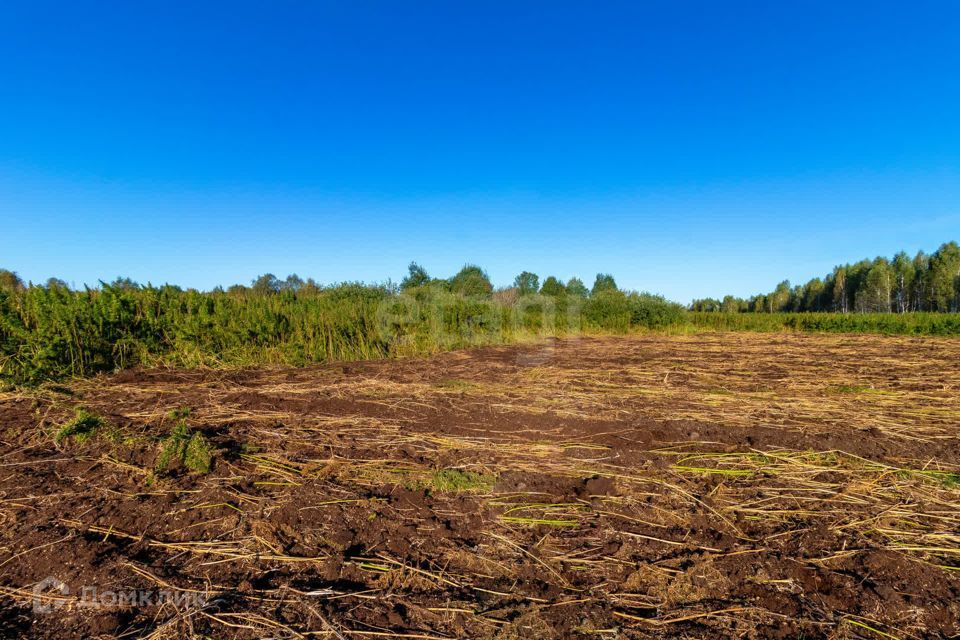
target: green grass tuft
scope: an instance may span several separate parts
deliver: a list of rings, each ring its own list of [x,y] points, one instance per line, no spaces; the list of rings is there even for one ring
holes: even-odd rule
[[[492,490],[497,480],[496,476],[454,469],[443,469],[431,472],[427,477],[411,478],[402,484],[408,488],[416,490],[424,490],[434,493],[485,493]]]
[[[101,417],[91,413],[85,409],[77,407],[74,418],[59,429],[54,439],[58,444],[68,439],[72,439],[80,445],[96,435],[99,430],[104,426],[105,422]]]
[[[155,472],[160,473],[168,470],[173,463],[177,462],[186,468],[199,473],[208,473],[211,469],[213,460],[214,450],[212,446],[202,433],[192,431],[184,420],[180,420],[174,427],[170,434],[162,443],[162,448],[155,465]]]
[[[827,389],[828,393],[841,394],[854,394],[869,393],[875,390],[872,387],[864,385],[843,384],[841,385],[836,385],[832,386]]]
[[[909,475],[918,476],[934,480],[942,484],[944,488],[951,489],[960,487],[960,473],[954,472],[931,470],[903,470]]]
[[[453,492],[457,493],[474,492],[489,492],[497,481],[495,476],[451,469],[446,469],[432,472],[430,480],[431,488],[439,492]]]

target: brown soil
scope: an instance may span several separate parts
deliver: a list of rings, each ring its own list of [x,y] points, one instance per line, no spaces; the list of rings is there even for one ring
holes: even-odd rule
[[[46,638],[136,637],[297,638],[934,638],[960,635],[960,340],[798,335],[705,334],[569,339],[519,347],[477,349],[428,358],[304,368],[231,371],[135,371],[0,398],[0,635]],[[213,470],[205,475],[179,466],[154,474],[162,440],[175,425],[170,411],[186,408],[188,425],[216,447]],[[86,442],[54,437],[80,406],[104,418],[107,424]],[[144,603],[112,599],[111,592],[148,594]]]

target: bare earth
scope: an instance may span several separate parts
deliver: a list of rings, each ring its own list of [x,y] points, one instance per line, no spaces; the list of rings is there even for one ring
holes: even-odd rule
[[[941,638],[960,633],[960,339],[770,334],[705,334],[570,339],[520,347],[487,348],[408,360],[246,371],[138,371],[0,397],[0,635],[46,638],[136,637],[295,638]],[[174,427],[170,411],[188,408],[188,425],[217,447],[213,471],[153,473],[162,438]],[[54,436],[80,405],[107,419],[112,436],[56,443]],[[147,594],[144,602],[130,602],[117,594]]]

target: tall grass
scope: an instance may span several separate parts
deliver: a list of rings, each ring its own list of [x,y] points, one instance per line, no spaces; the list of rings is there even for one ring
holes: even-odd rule
[[[509,343],[525,337],[585,332],[622,333],[639,329],[684,330],[820,331],[960,335],[960,314],[690,313],[656,295],[603,291],[591,297],[533,295],[508,298],[496,295],[466,295],[432,283],[400,291],[388,287],[351,284],[307,291],[200,292],[171,286],[141,287],[123,281],[77,292],[58,286],[0,289],[0,384],[34,384],[47,380],[121,369],[139,365],[206,366],[217,367],[268,364],[301,365],[310,363],[424,354],[468,346]]]
[[[46,378],[88,374],[140,364],[203,365],[215,366],[266,363],[302,364],[313,361],[377,358],[388,354],[389,348],[375,325],[378,307],[387,294],[379,288],[342,287],[321,295],[299,296],[291,292],[234,296],[221,293],[208,294],[169,287],[124,288],[106,285],[98,289],[74,292],[61,288],[33,287],[21,292],[0,292],[0,376],[10,382],[37,382]]]
[[[214,367],[265,364],[301,365],[313,362],[368,359],[428,353],[467,346],[513,342],[523,336],[579,332],[583,326],[598,330],[625,331],[638,326],[653,326],[684,315],[682,308],[657,297],[615,292],[588,300],[533,295],[506,302],[489,295],[467,296],[433,284],[400,292],[386,287],[349,284],[308,292],[281,291],[257,292],[247,289],[238,293],[184,291],[174,286],[140,287],[122,282],[81,291],[55,286],[0,291],[0,383],[29,384],[62,377],[80,376],[138,365],[210,366]]]

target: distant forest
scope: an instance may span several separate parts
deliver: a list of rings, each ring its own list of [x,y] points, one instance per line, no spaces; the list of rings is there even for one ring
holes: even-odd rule
[[[691,304],[691,310],[709,312],[753,312],[766,313],[789,312],[883,312],[904,313],[920,311],[945,312],[960,312],[960,246],[952,241],[942,245],[934,254],[928,255],[921,251],[911,258],[906,252],[897,253],[891,260],[883,257],[838,266],[823,278],[815,278],[802,285],[792,286],[789,281],[782,281],[772,292],[745,299],[728,295],[722,299],[711,298],[696,300]]]

